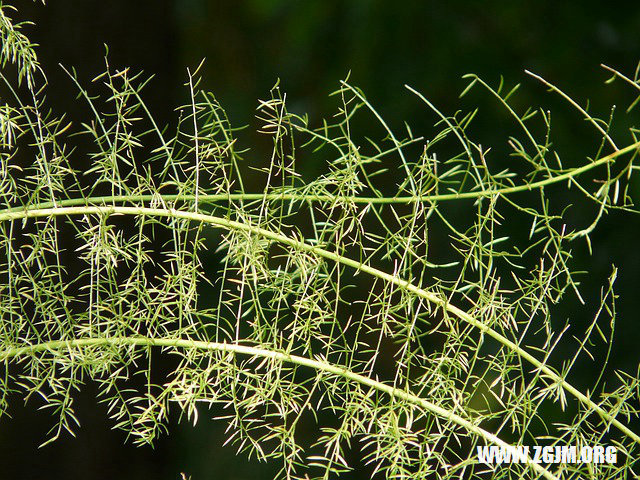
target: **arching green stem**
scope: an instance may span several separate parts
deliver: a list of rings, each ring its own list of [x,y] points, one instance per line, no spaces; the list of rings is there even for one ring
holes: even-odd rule
[[[627,153],[640,149],[640,141],[630,145],[583,166],[549,178],[528,184],[509,187],[468,192],[418,196],[374,197],[354,196],[341,198],[357,204],[409,204],[419,202],[431,203],[464,199],[473,199],[535,190],[556,183],[571,179],[604,164],[611,162],[616,158]],[[61,199],[54,202],[44,202],[27,207],[20,206],[7,208],[0,210],[0,219],[4,214],[23,211],[27,209],[45,209],[55,207],[63,207],[148,202],[160,200],[169,202],[178,201],[195,201],[195,195],[175,194],[143,194],[141,195],[125,195],[99,196],[87,198]],[[336,196],[292,193],[283,192],[279,193],[234,193],[212,194],[198,194],[198,203],[211,204],[229,201],[254,201],[266,199],[271,200],[313,202],[331,202],[336,200]]]
[[[10,348],[0,352],[0,361],[37,353],[94,346],[103,346],[112,345],[150,347],[167,347],[225,352],[231,353],[235,355],[244,355],[270,359],[310,368],[320,372],[336,375],[384,393],[393,398],[403,400],[418,406],[438,416],[454,423],[488,442],[506,449],[515,448],[495,435],[475,425],[470,421],[450,411],[409,392],[398,389],[331,363],[286,353],[257,347],[235,344],[199,341],[182,339],[138,337],[104,337],[102,338],[87,338],[71,340],[50,341],[28,346]],[[559,478],[540,465],[527,458],[527,464],[538,474],[549,480],[559,480]]]
[[[301,241],[290,238],[283,234],[274,232],[248,224],[210,215],[176,210],[144,207],[109,206],[78,206],[68,207],[37,209],[29,208],[18,211],[0,213],[0,222],[30,218],[60,216],[87,215],[95,214],[106,215],[122,214],[127,215],[141,215],[170,218],[179,218],[208,224],[229,230],[236,230],[258,235],[302,251],[308,252],[366,273],[404,289],[428,301],[473,326],[494,339],[533,365],[542,373],[555,382],[586,406],[591,409],[640,445],[640,437],[603,408],[570,384],[563,378],[549,367],[515,343],[463,310],[451,304],[445,299],[396,276],[351,259]]]

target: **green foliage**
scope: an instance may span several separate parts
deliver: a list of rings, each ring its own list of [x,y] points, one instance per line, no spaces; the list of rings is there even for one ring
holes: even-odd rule
[[[16,88],[3,76],[10,95],[0,106],[0,357],[3,362],[0,408],[6,412],[8,395],[18,393],[52,412],[55,423],[46,443],[77,427],[73,393],[89,382],[96,384],[113,422],[139,444],[151,443],[166,430],[170,410],[195,423],[212,405],[224,406],[220,418],[229,424],[229,438],[244,454],[279,461],[281,478],[331,478],[350,469],[347,452],[357,447],[378,476],[393,478],[618,478],[633,475],[640,437],[627,426],[637,415],[638,375],[609,371],[597,351],[610,349],[615,319],[615,267],[599,298],[582,298],[571,249],[577,239],[589,240],[601,217],[613,209],[634,211],[631,184],[640,145],[636,129],[613,139],[610,119],[599,119],[556,87],[534,76],[567,100],[593,128],[597,146],[585,160],[566,159],[553,147],[550,112],[538,108],[518,113],[512,102],[518,88],[492,87],[472,74],[463,95],[481,87],[508,113],[517,129],[508,136],[509,159],[494,158],[471,134],[477,111],[444,114],[417,91],[409,89],[435,115],[435,132],[427,138],[391,129],[362,92],[345,81],[335,93],[338,113],[315,128],[307,117],[292,113],[277,85],[258,107],[259,131],[272,141],[272,154],[260,172],[262,187],[248,192],[246,165],[252,165],[221,105],[211,93],[198,90],[197,70],[187,76],[191,102],[179,108],[174,131],[157,125],[140,92],[147,81],[127,70],[107,69],[88,90],[69,72],[94,117],[77,128],[45,108],[45,83],[30,42],[1,10],[2,64],[13,63],[23,84]],[[578,465],[513,464],[492,467],[477,463],[476,445],[592,445],[606,443],[618,446],[618,464]],[[587,327],[553,318],[556,307],[576,297],[596,310]],[[593,353],[602,364],[588,389],[572,386],[572,372],[578,360]],[[589,202],[596,207],[593,222],[574,226],[569,215],[571,202]],[[359,138],[352,125],[365,114],[379,122],[381,139]],[[295,163],[326,160],[326,172],[312,180],[301,177]],[[201,264],[203,250],[216,250],[222,258],[219,271]],[[154,356],[174,358],[174,369],[161,375],[154,371]],[[303,422],[318,423],[314,439],[297,432]],[[613,75],[640,91],[640,81],[612,70]],[[92,149],[73,148],[79,134],[90,140]],[[386,180],[397,169],[404,179],[396,186]],[[560,418],[550,406],[567,411]]]

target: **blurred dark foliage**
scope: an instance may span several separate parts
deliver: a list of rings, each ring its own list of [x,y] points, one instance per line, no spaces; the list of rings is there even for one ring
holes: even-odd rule
[[[597,66],[602,62],[630,74],[640,58],[640,8],[630,3],[580,2],[458,2],[358,0],[252,0],[240,1],[184,0],[50,0],[46,6],[21,1],[17,18],[36,22],[27,32],[39,45],[40,58],[49,79],[48,104],[75,122],[89,119],[85,106],[76,100],[77,90],[58,64],[75,68],[85,86],[104,69],[106,44],[112,68],[128,67],[155,76],[143,96],[161,123],[171,124],[174,108],[188,99],[186,67],[194,68],[205,58],[201,87],[213,91],[227,109],[234,124],[255,126],[254,113],[258,98],[265,98],[279,78],[294,113],[309,113],[312,123],[336,112],[337,104],[327,96],[350,73],[350,82],[363,90],[391,125],[399,128],[406,119],[417,134],[427,134],[435,119],[404,87],[406,83],[421,91],[444,112],[451,114],[460,108],[496,109],[486,95],[457,100],[465,84],[460,75],[473,72],[495,86],[503,74],[508,84],[525,83],[517,98],[517,104],[556,107],[554,137],[565,157],[595,153],[598,137],[586,135],[580,117],[523,73],[525,67],[564,88],[577,100],[591,99],[594,110],[606,117],[610,105],[631,100],[621,82],[606,87],[601,84],[608,76]],[[233,447],[223,447],[225,424],[208,422],[204,411],[197,427],[172,424],[170,435],[162,438],[154,448],[134,448],[121,432],[111,431],[103,406],[97,406],[90,384],[78,397],[78,415],[83,425],[76,433],[38,451],[37,445],[45,439],[48,426],[47,412],[33,413],[35,401],[26,406],[14,401],[12,419],[3,419],[0,430],[0,478],[46,479],[79,478],[177,479],[182,468],[195,479],[269,479],[277,466],[261,464],[236,455]],[[611,262],[623,268],[619,275],[619,316],[613,362],[614,367],[637,368],[637,287],[640,276],[640,257],[635,249],[640,223],[637,218],[615,213],[605,220],[591,239],[599,247],[591,257],[583,246],[576,246],[576,256],[592,273],[583,284],[584,297],[597,296],[609,273]],[[488,115],[473,127],[483,144],[496,144],[494,156],[506,151],[505,117]],[[252,138],[254,159],[269,145]],[[629,126],[620,108],[619,129]],[[322,167],[306,164],[310,175]],[[364,472],[356,472],[343,478],[360,478]],[[570,315],[560,310],[560,324]],[[593,211],[585,209],[583,223]],[[357,449],[353,460],[358,466]]]

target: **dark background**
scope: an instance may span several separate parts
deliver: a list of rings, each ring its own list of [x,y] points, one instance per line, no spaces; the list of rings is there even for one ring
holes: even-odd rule
[[[33,20],[36,25],[28,28],[29,37],[40,45],[38,52],[50,83],[49,104],[72,119],[87,119],[84,104],[75,100],[77,91],[57,63],[76,68],[85,85],[104,69],[105,43],[109,49],[112,67],[130,66],[155,75],[144,96],[161,123],[171,123],[174,108],[187,100],[186,67],[194,68],[206,57],[201,87],[214,91],[236,125],[253,125],[257,98],[264,98],[279,78],[293,109],[317,118],[334,113],[336,104],[326,97],[350,71],[351,83],[360,87],[394,127],[408,119],[416,132],[434,123],[421,104],[402,86],[407,83],[419,90],[449,115],[465,105],[493,105],[477,96],[460,102],[457,97],[466,84],[460,76],[471,71],[495,86],[502,74],[510,84],[524,82],[518,101],[525,105],[558,107],[554,117],[555,136],[565,157],[592,155],[598,138],[574,127],[581,119],[522,72],[526,68],[565,88],[575,99],[592,101],[594,110],[604,116],[613,102],[626,107],[633,98],[620,82],[604,87],[607,76],[598,66],[603,62],[631,75],[640,56],[640,7],[606,2],[481,2],[285,0],[217,1],[203,0],[50,0],[46,6],[22,2],[16,18]],[[33,414],[33,404],[13,403],[12,418],[0,421],[0,478],[122,478],[141,479],[178,478],[181,470],[197,479],[270,479],[274,467],[235,456],[233,447],[224,447],[224,425],[201,418],[198,427],[172,425],[170,436],[163,437],[153,449],[123,445],[125,434],[111,430],[102,407],[95,405],[90,387],[80,395],[78,416],[83,421],[75,439],[69,436],[38,451],[50,423],[45,412]],[[613,365],[634,372],[637,368],[637,294],[640,260],[636,247],[640,224],[637,216],[613,214],[606,219],[592,239],[597,248],[592,257],[578,247],[575,260],[591,270],[593,283],[584,283],[585,296],[596,295],[614,264],[623,267],[618,277],[619,314]],[[486,143],[505,149],[506,138],[493,121],[477,124],[475,132]],[[637,111],[625,116],[621,107],[617,118],[621,129],[631,124]]]

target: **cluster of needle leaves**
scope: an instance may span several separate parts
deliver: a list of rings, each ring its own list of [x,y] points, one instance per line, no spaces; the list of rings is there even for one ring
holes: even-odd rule
[[[138,444],[151,443],[166,430],[170,414],[196,423],[199,415],[214,415],[228,424],[228,440],[243,454],[278,463],[278,479],[336,478],[353,468],[348,459],[358,451],[374,478],[414,479],[485,478],[611,479],[637,476],[640,436],[631,428],[638,413],[638,376],[632,372],[605,372],[608,357],[595,359],[591,386],[582,389],[571,384],[575,365],[594,350],[609,351],[615,319],[614,268],[599,297],[582,299],[571,248],[589,241],[599,221],[613,209],[634,212],[632,189],[640,143],[633,127],[613,138],[612,117],[599,119],[551,83],[531,75],[569,105],[593,130],[595,149],[581,158],[565,158],[553,145],[550,113],[543,109],[520,110],[513,104],[517,88],[495,87],[472,75],[463,94],[482,92],[510,117],[515,132],[503,140],[509,156],[495,154],[472,138],[475,111],[444,114],[417,90],[408,89],[433,117],[433,133],[427,137],[390,127],[362,92],[345,81],[335,93],[336,115],[316,125],[307,117],[292,113],[277,86],[258,107],[259,133],[270,140],[271,155],[259,160],[238,141],[239,134],[212,93],[198,89],[197,72],[187,71],[188,103],[178,109],[173,127],[158,125],[141,92],[146,82],[130,70],[110,67],[86,88],[72,71],[68,74],[90,116],[84,124],[72,124],[46,107],[46,81],[33,47],[4,6],[0,8],[1,63],[4,84],[0,112],[0,414],[18,394],[51,412],[54,423],[46,443],[78,427],[73,396],[90,381],[114,424]],[[475,447],[485,445],[605,445],[618,447],[616,464],[479,464]],[[570,298],[592,305],[568,319],[553,317],[558,305]],[[572,202],[593,205],[592,219],[580,226],[567,217]],[[364,116],[378,123],[371,135],[359,137],[352,125]],[[315,178],[304,178],[300,163],[323,161],[326,168]],[[640,79],[609,69],[614,78],[640,93]],[[155,358],[169,358],[170,371],[154,371]]]

